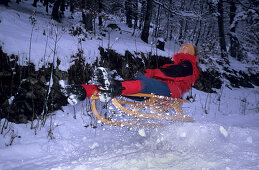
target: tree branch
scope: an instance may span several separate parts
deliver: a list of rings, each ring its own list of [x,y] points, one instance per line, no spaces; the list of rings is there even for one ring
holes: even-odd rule
[[[181,12],[170,9],[169,7],[162,3],[156,0],[153,0],[154,3],[161,6],[162,7],[169,12],[175,15],[181,16],[184,17],[198,18],[202,18],[202,15],[200,15],[196,13],[195,13],[192,11],[181,11]]]

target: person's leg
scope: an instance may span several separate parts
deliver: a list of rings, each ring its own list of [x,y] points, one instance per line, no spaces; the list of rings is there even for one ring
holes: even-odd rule
[[[171,93],[169,88],[167,84],[164,82],[154,79],[148,78],[143,75],[138,75],[136,78],[136,80],[128,81],[123,81],[122,80],[121,85],[123,89],[121,95],[126,95],[138,93],[143,93],[160,95],[165,96],[171,96]],[[98,86],[94,85],[82,85],[84,88],[86,92],[86,97],[90,98],[93,95],[94,91],[99,91]]]
[[[132,94],[139,93],[141,89],[141,81],[139,80],[133,80],[131,81],[123,81],[121,82],[121,86],[123,90],[122,89],[121,95],[127,95]]]
[[[100,89],[102,94],[103,93],[104,93],[111,98],[121,95],[126,95],[138,93],[144,93],[160,95],[167,96],[171,96],[170,90],[167,84],[163,82],[158,80],[145,77],[143,74],[137,76],[135,80],[129,81],[120,81],[122,82],[112,79],[114,78],[109,77],[109,75],[108,71],[104,68],[98,68],[96,72],[96,80],[100,83],[102,84]]]
[[[99,91],[98,86],[96,85],[88,85],[82,84],[81,86],[83,87],[86,93],[86,96],[85,97],[89,98],[93,95],[94,91],[100,92]]]
[[[145,77],[144,75],[139,75],[135,78],[138,80],[140,80],[141,84],[141,88],[140,93],[143,93],[152,94],[166,96],[170,97],[171,95],[170,89],[169,89],[168,85],[164,82],[154,79]]]

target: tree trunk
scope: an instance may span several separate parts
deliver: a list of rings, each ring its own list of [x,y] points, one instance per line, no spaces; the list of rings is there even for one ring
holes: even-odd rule
[[[234,22],[234,20],[236,13],[236,5],[234,0],[230,0],[230,12],[229,16],[230,20],[230,34],[229,32],[230,40],[230,47],[229,52],[230,50],[230,55],[234,58],[238,59],[236,60],[241,60],[242,54],[241,50],[239,49],[241,49],[239,41],[236,35],[236,25],[232,22]]]
[[[56,21],[60,22],[60,19],[59,8],[61,4],[62,0],[56,0],[53,7],[52,12],[52,19],[56,20]]]
[[[183,38],[184,40],[184,30],[185,26],[184,28],[185,22],[185,20],[184,19],[180,19],[179,24],[180,22],[179,35],[178,40],[181,45],[184,41]]]
[[[141,34],[141,40],[142,40],[147,43],[148,43],[149,32],[151,20],[152,18],[152,0],[147,0],[147,6],[145,16],[144,26]]]
[[[172,13],[168,12],[167,13],[167,19],[168,17],[167,21],[167,25],[166,23],[167,27],[167,30],[166,41],[167,39],[172,40],[173,38],[173,25],[174,25],[172,21],[173,15]],[[173,6],[174,5],[171,5],[169,9],[170,10],[172,10]],[[169,4],[172,4],[172,1],[173,0],[169,0]]]
[[[48,6],[49,0],[44,0],[44,4],[42,5],[46,6],[45,9],[48,14]]]
[[[74,13],[74,0],[70,0],[70,12],[73,13]]]
[[[159,4],[157,11],[156,19],[155,28],[154,37],[158,37],[159,24],[160,10],[161,6]]]
[[[138,20],[138,0],[134,0],[133,9],[134,23],[133,29],[134,28],[132,35],[134,35],[137,28]]]
[[[144,1],[141,1],[141,6],[142,6],[139,19],[139,25],[138,29],[141,30],[143,26],[145,14],[146,12],[147,5],[146,1],[142,0]]]
[[[98,0],[98,11],[99,15],[98,20],[99,21],[98,24],[100,26],[104,25],[103,24],[103,22],[101,14],[103,6],[102,4],[102,0]]]
[[[91,14],[84,12],[82,12],[82,16],[83,22],[85,26],[85,29],[88,31],[93,31],[93,19],[91,15]]]
[[[60,9],[61,13],[62,11],[62,14],[64,14],[65,8],[65,0],[62,0],[61,2]]]
[[[225,39],[224,26],[224,16],[223,12],[224,14],[223,5],[223,0],[219,0],[218,5],[218,14],[219,12],[218,19],[218,26],[219,36],[219,40],[221,51],[221,57],[225,60],[223,61],[228,62],[227,56],[227,52]]]
[[[202,21],[200,20],[198,20],[197,29],[197,33],[195,29],[196,34],[195,32],[196,36],[193,36],[193,41],[195,46],[197,47],[199,42],[202,29]]]
[[[34,0],[32,5],[35,7],[37,7],[37,4],[38,0]]]
[[[126,23],[129,28],[132,28],[132,2],[131,1],[133,0],[126,0],[125,4],[126,16]]]
[[[89,31],[93,31],[93,17],[91,13],[90,15],[90,5],[85,3],[87,2],[84,0],[82,0],[82,22],[84,23],[85,27],[86,30]],[[90,2],[88,1],[88,3],[92,3]],[[88,10],[85,9],[87,8]]]

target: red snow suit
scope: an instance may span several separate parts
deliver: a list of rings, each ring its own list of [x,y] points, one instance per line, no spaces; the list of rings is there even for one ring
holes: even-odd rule
[[[183,77],[171,77],[167,76],[159,69],[147,69],[145,74],[144,74],[146,77],[156,79],[164,82],[167,83],[168,86],[171,92],[171,97],[180,98],[183,94],[189,90],[194,83],[195,83],[199,76],[199,70],[197,66],[198,57],[197,56],[193,56],[189,54],[178,53],[174,55],[173,56],[174,63],[172,64],[167,64],[163,66],[162,65],[162,69],[166,69],[167,68],[171,66],[180,64],[185,61],[189,61],[191,63],[193,72],[192,73],[191,75]]]
[[[167,84],[169,88],[171,93],[171,97],[180,98],[186,92],[187,92],[196,81],[199,76],[199,71],[197,65],[198,58],[197,56],[193,56],[189,54],[178,53],[174,55],[173,56],[174,63],[172,64],[168,64],[164,65],[161,69],[148,69],[144,71],[146,72],[144,75],[149,78],[155,79],[166,83]],[[171,66],[175,66],[179,65],[183,66],[185,61],[188,61],[189,64],[191,69],[191,73],[188,73],[187,76],[176,76],[175,77],[173,73],[169,73],[170,76],[167,76],[163,70],[163,69],[168,71],[170,67]],[[122,83],[122,87],[126,88],[122,91],[122,95],[125,95],[137,93],[141,91],[141,81],[139,80],[135,80],[131,81],[124,81]],[[91,97],[94,91],[99,91],[97,86],[95,85],[83,85],[85,84],[81,85],[85,88],[87,95],[86,97]],[[178,71],[181,72],[181,70]],[[177,71],[179,70],[174,70]]]

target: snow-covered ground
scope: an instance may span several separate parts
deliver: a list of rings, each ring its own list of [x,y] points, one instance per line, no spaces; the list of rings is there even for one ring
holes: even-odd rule
[[[229,170],[244,169],[259,169],[259,137],[258,88],[256,89],[240,89],[230,90],[226,89],[222,94],[220,104],[218,94],[207,95],[198,91],[194,91],[197,97],[195,102],[183,105],[184,111],[195,118],[195,123],[172,122],[158,128],[137,128],[115,127],[98,124],[98,128],[93,128],[87,127],[91,120],[86,110],[89,110],[88,100],[76,105],[75,110],[73,106],[67,106],[63,108],[64,112],[60,111],[56,111],[51,124],[49,119],[45,127],[35,131],[30,129],[30,124],[26,125],[9,124],[8,129],[4,130],[9,133],[0,136],[0,169],[225,169]],[[53,135],[51,140],[48,136],[48,131],[52,123]],[[11,146],[6,146],[11,141],[11,134],[14,136],[21,136],[15,138]],[[242,103],[242,99],[246,99],[246,104]],[[209,114],[205,114],[205,105]]]
[[[124,54],[126,50],[147,53],[151,52],[170,57],[178,48],[178,46],[174,47],[172,42],[169,42],[165,51],[157,50],[155,49],[155,45],[145,43],[138,38],[132,36],[132,31],[127,28],[125,24],[119,22],[119,18],[115,17],[111,17],[109,21],[105,21],[106,26],[110,23],[114,23],[118,24],[122,31],[110,31],[110,37],[108,33],[106,37],[94,36],[88,33],[88,38],[84,38],[84,36],[72,36],[69,33],[72,26],[76,27],[80,25],[78,21],[81,19],[81,13],[74,13],[74,20],[70,19],[70,12],[65,12],[66,20],[64,20],[62,24],[49,20],[50,16],[44,12],[44,8],[40,8],[40,2],[36,12],[34,13],[31,1],[26,1],[19,4],[14,3],[10,3],[10,7],[0,6],[0,43],[3,47],[4,51],[9,54],[15,54],[20,56],[19,64],[25,64],[29,59],[29,54],[31,62],[35,63],[37,69],[46,63],[53,61],[54,50],[56,44],[56,56],[62,61],[58,69],[67,70],[71,64],[71,60],[70,57],[74,54],[78,52],[78,49],[83,49],[86,60],[89,63],[93,63],[96,58],[100,56],[98,48],[99,47],[116,49],[116,52]],[[37,23],[33,26],[30,17],[34,17]],[[79,42],[79,38],[84,39],[84,41]],[[140,33],[136,33],[137,36]],[[30,42],[31,44],[31,50],[30,47]]]
[[[24,124],[18,124],[10,123],[0,136],[0,170],[11,169],[56,169],[142,169],[224,169],[229,170],[244,169],[259,170],[259,112],[258,108],[259,102],[259,87],[248,89],[244,88],[232,89],[223,86],[217,93],[209,94],[193,89],[192,95],[196,96],[194,102],[183,105],[184,111],[195,119],[195,123],[169,122],[160,128],[139,128],[113,127],[106,125],[97,124],[97,128],[90,127],[91,123],[95,123],[91,113],[88,99],[74,106],[64,106],[63,110],[53,113],[52,119],[48,119],[45,126],[34,130],[30,129],[32,123]],[[44,55],[47,61],[52,61],[55,40],[51,30],[59,29],[57,33],[60,38],[58,42],[57,55],[61,59],[60,69],[67,70],[70,64],[70,55],[75,54],[81,45],[78,41],[78,37],[73,37],[68,34],[69,24],[74,22],[69,20],[63,24],[64,29],[51,24],[46,14],[38,6],[35,18],[37,22],[32,36],[31,59],[38,67],[43,65]],[[23,1],[18,7],[13,1],[8,8],[0,6],[0,41],[4,51],[10,54],[19,54],[21,64],[25,61],[29,53],[30,36],[32,28],[29,19],[32,13],[31,1]],[[116,31],[112,32],[110,43],[113,49],[123,54],[125,50],[146,52],[155,51],[154,46],[142,42],[137,38],[132,37],[130,33],[126,32],[126,28],[121,22],[120,26],[125,30],[122,34]],[[99,55],[98,46],[107,47],[109,41],[107,37],[101,40],[94,38],[82,42],[82,47],[88,62],[93,62]],[[170,56],[175,52],[178,47],[171,43],[167,43],[165,52],[158,51],[159,55]],[[5,120],[1,120],[1,129]],[[46,35],[42,35],[45,29]]]

